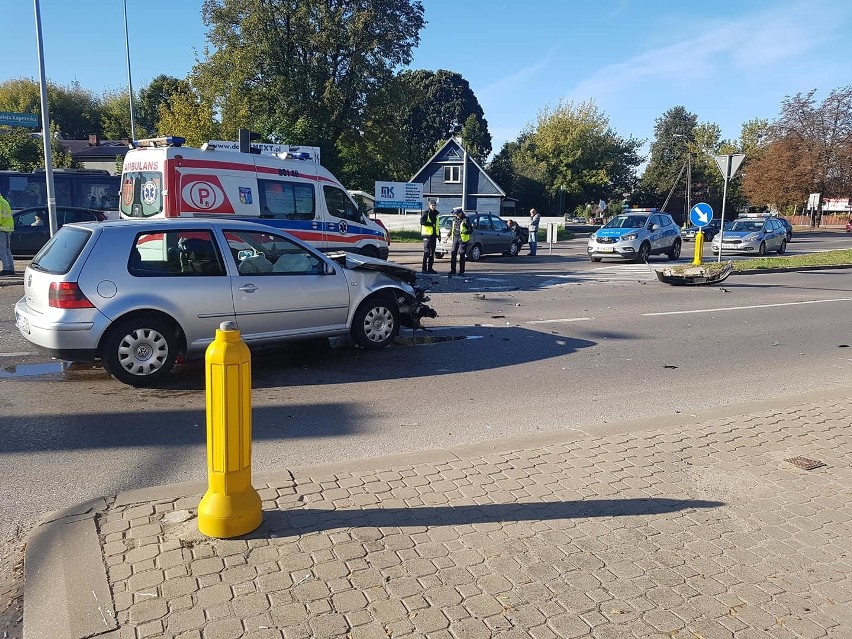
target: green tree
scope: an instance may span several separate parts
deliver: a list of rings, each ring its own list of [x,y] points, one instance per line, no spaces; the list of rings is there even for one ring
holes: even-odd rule
[[[218,139],[221,131],[220,127],[214,116],[213,105],[189,85],[173,93],[166,103],[160,105],[158,121],[156,125],[156,135],[173,135],[184,137],[189,145],[198,147],[212,139]]]
[[[29,172],[37,169],[44,168],[44,157],[43,142],[41,136],[33,136],[29,130],[25,128],[0,126],[0,170],[9,170]],[[54,135],[51,136],[51,152],[53,168],[70,168],[76,166],[70,154],[55,134],[57,130],[54,126],[52,131]]]
[[[655,123],[655,139],[650,146],[650,156],[641,181],[641,188],[653,194],[657,198],[664,198],[677,180],[686,162],[687,154],[694,154],[698,147],[696,139],[697,115],[688,112],[683,106],[676,106],[666,111]]]
[[[130,102],[129,91],[125,90],[106,91],[101,100],[101,132],[105,139],[116,140],[131,137]]]
[[[804,205],[809,193],[818,192],[828,196],[845,196],[852,192],[852,85],[835,89],[819,104],[815,98],[815,90],[785,98],[782,102],[779,118],[769,125],[754,160],[749,163],[743,186],[752,204],[766,204],[779,209],[790,209]]]
[[[344,135],[358,130],[363,123],[368,94],[392,78],[393,68],[410,63],[412,50],[419,43],[419,32],[424,24],[423,8],[419,0],[204,0],[202,13],[212,54],[194,67],[194,87],[204,87],[204,96],[221,116],[224,136],[234,137],[239,126],[248,126],[273,140],[321,146],[325,164],[337,169],[337,143]]]
[[[79,83],[63,86],[48,82],[47,90],[50,120],[66,138],[84,139],[91,133],[101,133],[100,112],[100,102],[91,92],[80,87]],[[40,88],[38,83],[27,78],[5,80],[0,85],[0,111],[41,114]]]
[[[134,101],[137,137],[142,137],[141,132],[150,135],[155,135],[160,114],[159,111],[161,106],[167,104],[172,95],[180,91],[189,92],[191,88],[188,81],[165,75],[158,75],[146,86],[139,91],[138,101]]]
[[[560,102],[554,109],[544,108],[539,112],[536,123],[521,135],[515,145],[508,145],[503,149],[511,156],[513,194],[524,191],[523,204],[562,214],[580,204],[601,199],[621,199],[622,193],[632,187],[636,168],[642,160],[638,152],[641,141],[620,136],[610,127],[608,119],[591,100],[577,104]],[[506,164],[506,158],[495,158],[497,169],[495,178]],[[525,198],[537,198],[529,202]]]
[[[463,142],[469,153],[481,163],[491,153],[491,138],[483,110],[469,84],[460,74],[446,70],[431,71],[421,70],[404,70],[397,76],[398,92],[405,97],[399,116],[399,126],[403,135],[409,176],[419,169],[459,126]]]

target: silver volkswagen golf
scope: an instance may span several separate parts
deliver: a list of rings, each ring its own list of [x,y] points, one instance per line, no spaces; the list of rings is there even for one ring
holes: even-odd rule
[[[136,386],[150,386],[164,381],[179,355],[204,352],[221,321],[234,320],[248,345],[347,335],[365,349],[380,349],[392,343],[401,325],[418,328],[422,317],[436,317],[412,269],[391,262],[345,253],[326,255],[283,232],[250,222],[218,219],[184,219],[148,221],[112,221],[65,225],[39,252],[24,273],[24,295],[15,306],[16,325],[23,336],[41,350],[59,358],[74,361],[100,361],[117,380]]]

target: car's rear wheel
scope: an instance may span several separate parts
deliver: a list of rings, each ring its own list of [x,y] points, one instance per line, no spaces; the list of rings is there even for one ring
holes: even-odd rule
[[[650,255],[650,244],[645,242],[641,244],[635,260],[636,262],[641,263],[647,262]]]
[[[375,295],[368,298],[359,306],[354,315],[351,331],[352,337],[357,344],[366,349],[373,350],[381,349],[389,345],[397,335],[399,328],[399,313],[395,299],[389,295]]]
[[[472,246],[468,251],[467,256],[468,259],[474,262],[478,261],[482,255],[482,249],[481,245],[477,243]]]
[[[758,255],[762,256],[766,254],[766,246],[765,242],[761,242],[761,243],[758,249]]]
[[[174,327],[164,320],[155,316],[137,316],[120,321],[111,328],[105,338],[102,355],[104,366],[111,375],[123,383],[138,387],[152,386],[161,382],[171,371],[175,363],[177,355],[177,343]]]
[[[590,257],[590,261],[593,262],[601,262],[602,258],[598,257]]]
[[[784,241],[783,239],[777,251],[778,255],[784,254],[786,251],[786,247],[787,243],[786,238]]]
[[[681,252],[681,241],[676,239],[671,248],[667,253],[667,258],[671,261],[677,260],[680,256]]]

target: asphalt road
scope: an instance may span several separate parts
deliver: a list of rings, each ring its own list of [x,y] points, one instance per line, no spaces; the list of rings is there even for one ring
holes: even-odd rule
[[[613,263],[591,264],[584,256],[583,239],[559,245],[552,253],[542,244],[537,258],[489,257],[471,265],[466,279],[436,276],[432,302],[441,317],[427,322],[434,329],[413,339],[407,331],[395,347],[373,354],[342,343],[320,353],[285,349],[259,355],[254,362],[254,472],[444,446],[559,429],[587,428],[613,421],[679,413],[821,389],[848,386],[852,365],[852,271],[837,270],[730,277],[721,287],[668,287],[656,281],[647,266]],[[120,385],[97,368],[70,370],[33,352],[13,327],[12,306],[21,289],[0,287],[0,451],[4,472],[0,496],[0,540],[18,536],[43,512],[129,488],[206,478],[203,371],[200,361],[179,368],[167,389],[143,390]],[[851,241],[847,235],[822,232],[796,242],[790,248],[820,250]],[[392,259],[413,265],[419,261],[417,246],[394,245]],[[446,272],[448,260],[437,261],[438,269]]]

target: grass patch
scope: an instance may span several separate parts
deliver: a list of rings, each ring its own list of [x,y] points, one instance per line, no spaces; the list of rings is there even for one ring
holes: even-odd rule
[[[419,243],[422,239],[419,230],[399,230],[395,231],[390,231],[390,236],[391,242],[406,243]]]
[[[847,249],[791,256],[765,257],[734,262],[734,271],[758,269],[792,268],[804,266],[819,266],[852,265],[852,250]]]

